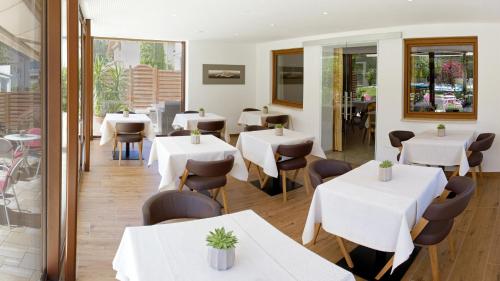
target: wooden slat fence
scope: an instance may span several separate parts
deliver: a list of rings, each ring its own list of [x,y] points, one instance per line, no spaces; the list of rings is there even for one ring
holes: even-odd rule
[[[14,93],[0,92],[0,132],[5,133],[16,132],[20,130],[25,130],[34,127],[40,127],[40,118],[41,98],[40,93]]]

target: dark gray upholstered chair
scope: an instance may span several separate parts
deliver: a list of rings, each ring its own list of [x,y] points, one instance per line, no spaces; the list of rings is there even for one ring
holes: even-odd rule
[[[222,197],[225,213],[229,213],[227,198],[225,191],[225,186],[227,182],[226,175],[232,170],[234,162],[234,157],[230,155],[223,160],[213,161],[197,161],[191,159],[187,161],[186,167],[179,186],[179,190],[182,191],[184,186],[187,186],[189,189],[200,192],[209,191],[213,191],[212,197],[215,201],[220,190]]]
[[[139,158],[142,166],[143,162],[142,155],[143,149],[143,145],[144,131],[145,127],[144,123],[116,123],[115,128],[115,137],[114,135],[115,140],[113,150],[114,152],[118,143],[119,151],[119,165],[121,165],[122,151],[122,143],[139,143]]]
[[[201,132],[203,134],[210,134],[215,136],[219,138],[222,138],[222,129],[223,131],[225,125],[225,121],[219,120],[221,121],[208,121],[198,122],[197,127]]]
[[[171,131],[175,129],[172,125],[173,122],[176,114],[180,113],[180,101],[165,101],[164,104],[164,110],[162,114],[162,134],[164,135],[168,135]]]
[[[422,246],[427,246],[430,258],[432,275],[434,281],[438,281],[439,277],[438,254],[437,245],[445,239],[449,235],[452,230],[454,222],[454,218],[460,215],[466,208],[474,193],[475,187],[473,180],[467,177],[451,177],[445,189],[455,193],[454,197],[432,203],[426,210],[422,218],[414,227],[412,231],[412,237],[415,244]],[[377,276],[378,281],[392,265],[390,261]],[[448,240],[450,247],[450,254],[454,256],[454,242],[451,235]]]
[[[221,207],[219,203],[212,199],[202,194],[187,191],[181,192],[174,190],[170,190],[157,193],[148,199],[144,204],[142,208],[144,225],[151,225],[177,219],[202,219],[221,215]]]
[[[241,111],[246,112],[257,111],[261,111],[260,110],[255,108],[245,108]]]
[[[175,130],[171,132],[170,131],[169,136],[173,137],[174,136],[189,136],[191,135],[191,131],[189,130]]]
[[[114,113],[120,114],[123,114],[123,111],[118,111]],[[135,114],[135,112],[131,111],[129,111],[129,114]]]
[[[313,162],[309,165],[309,176],[312,186],[314,189],[319,185],[323,183],[323,180],[327,178],[339,176],[348,172],[352,170],[352,166],[348,163],[343,161],[331,159],[320,159],[322,160],[317,160]]]
[[[289,121],[289,116],[287,115],[278,115],[276,116],[268,116],[266,119],[266,121],[267,127],[272,128],[279,124],[285,126],[283,127],[288,127]]]
[[[287,171],[295,171],[293,176],[293,180],[295,180],[299,171],[302,169],[304,169],[303,173],[304,177],[303,179],[305,188],[308,195],[310,193],[309,186],[307,178],[307,173],[304,168],[306,168],[307,164],[306,156],[310,154],[313,146],[313,141],[308,141],[303,143],[290,145],[279,145],[276,152],[279,157],[277,163],[277,167],[281,174],[282,180],[283,198],[283,202],[287,201],[286,185],[287,181]]]
[[[200,112],[192,110],[188,110],[183,112],[185,114],[191,114],[198,113]]]
[[[490,149],[494,141],[496,135],[493,133],[481,133],[476,139],[469,147],[467,152],[468,156],[468,162],[472,176],[473,180],[477,185],[477,173],[479,172],[482,179],[483,175],[482,168],[483,154],[482,152]],[[458,175],[459,170],[458,166],[456,170],[452,176]],[[476,193],[478,190],[476,187]]]
[[[399,152],[397,156],[397,160],[399,161],[401,154],[402,149],[403,147],[402,142],[410,139],[414,137],[415,135],[413,132],[409,131],[395,130],[397,131],[391,131],[389,134],[389,138],[392,146],[396,148],[398,148]]]
[[[269,129],[267,127],[256,125],[247,125],[249,126],[245,126],[244,129],[245,132],[256,131],[265,130]]]

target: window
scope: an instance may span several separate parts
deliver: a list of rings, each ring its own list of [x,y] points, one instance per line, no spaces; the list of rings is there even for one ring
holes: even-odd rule
[[[273,94],[272,103],[282,105],[300,108],[303,108],[303,48],[296,49],[278,50],[273,51]]]
[[[452,119],[477,119],[477,37],[455,37],[451,38],[405,39],[405,86],[404,99],[405,103],[404,118]]]

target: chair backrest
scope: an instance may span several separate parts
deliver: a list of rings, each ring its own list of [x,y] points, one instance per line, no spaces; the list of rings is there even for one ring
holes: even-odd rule
[[[276,116],[268,116],[266,119],[266,123],[275,125],[278,124],[284,125],[288,123],[289,119],[289,116],[287,115],[278,115]]]
[[[175,190],[159,192],[158,193],[149,198],[144,204],[142,208],[143,214],[143,225],[153,225],[168,220],[186,218],[199,219],[212,217],[221,215],[221,205],[207,196],[198,193],[187,191],[180,192]]]
[[[223,160],[211,161],[199,161],[191,159],[187,160],[186,169],[190,172],[198,176],[209,177],[214,177],[223,176],[227,174],[232,170],[234,162],[234,158],[231,154]]]
[[[254,108],[244,108],[243,111],[244,112],[259,111],[261,110]]]
[[[413,132],[409,131],[395,130],[397,131],[391,131],[389,134],[389,138],[392,146],[397,148],[402,147],[402,142],[405,141],[406,141],[414,137],[415,135]]]
[[[123,111],[116,111],[115,113],[119,114],[123,114]],[[135,114],[135,112],[131,111],[129,111],[129,114]]]
[[[191,114],[198,113],[200,112],[192,110],[188,110],[183,112],[185,114]]]
[[[4,192],[5,191],[7,190],[10,185],[15,184],[17,183],[21,176],[21,171],[23,159],[21,158],[16,158],[18,159],[14,159],[12,165],[8,167],[8,170],[6,176],[5,174],[5,179],[0,185],[0,191]]]
[[[474,193],[475,185],[473,180],[468,177],[464,177],[456,176],[451,178],[445,188],[456,193],[455,197],[446,200],[440,203],[434,203],[430,205],[424,213],[423,217],[430,221],[438,221],[453,220],[457,216],[461,214],[466,208],[468,204]]]
[[[303,143],[298,144],[286,145],[279,145],[277,149],[277,153],[282,156],[295,158],[304,157],[310,154],[312,150],[313,145],[313,141],[310,141],[310,140]]]
[[[352,166],[348,163],[343,161],[331,159],[323,159],[312,162],[309,166],[309,175],[313,188],[315,188],[319,185],[322,184],[324,179],[331,177],[339,176],[348,172],[352,170]]]
[[[141,132],[144,131],[145,126],[144,123],[116,123],[115,129],[118,135],[119,134],[136,134]]]
[[[481,133],[477,138],[469,147],[469,150],[475,152],[485,151],[491,148],[492,145],[495,138],[495,134],[493,133]]]
[[[252,131],[267,130],[268,128],[262,126],[256,125],[249,125],[244,127],[244,131],[248,132]]]
[[[189,130],[175,130],[171,132],[167,135],[170,136],[189,136],[191,135],[191,131]]]
[[[223,129],[225,125],[225,121],[221,121],[208,121],[198,122],[197,127],[200,130],[210,132],[214,132],[219,131]]]
[[[41,148],[41,140],[32,140],[34,141],[30,141],[25,144],[28,147],[32,149]],[[33,134],[36,135],[41,136],[42,132],[41,128],[31,128],[27,130],[28,135],[29,134]]]
[[[10,159],[14,158],[13,157],[14,149],[12,143],[8,140],[4,138],[0,138],[0,157],[6,157]]]

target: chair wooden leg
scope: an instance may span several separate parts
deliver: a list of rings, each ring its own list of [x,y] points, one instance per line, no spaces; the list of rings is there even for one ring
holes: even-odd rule
[[[252,162],[248,161],[247,164],[247,171],[249,172],[251,168]]]
[[[457,176],[459,173],[460,167],[458,166],[455,170],[451,176],[452,177]]]
[[[113,141],[113,157],[115,153],[116,152],[117,142],[116,137]]]
[[[216,200],[221,188],[218,188],[214,190],[213,193],[213,199]]]
[[[338,236],[336,236],[336,239],[340,249],[344,257],[349,268],[353,268],[354,266],[351,258],[349,254],[346,249],[344,242],[342,238]]]
[[[455,248],[455,244],[453,231],[451,231],[448,235],[447,239],[448,241],[449,247],[450,259],[453,260],[455,259],[456,252]]]
[[[475,196],[479,195],[478,194],[478,186],[477,175],[476,171],[477,167],[475,167],[471,169],[472,177],[473,180],[476,186],[475,191],[474,197]]]
[[[122,152],[122,144],[123,143],[119,142],[119,166],[121,166]]]
[[[321,229],[322,225],[322,223],[320,223],[316,225],[315,233],[313,241],[313,245],[315,245]]]
[[[283,202],[287,202],[287,187],[286,183],[287,185],[286,176],[286,171],[281,171],[282,182],[283,198]]]
[[[296,171],[295,169],[292,179],[292,181],[296,181],[297,176],[299,172],[299,169],[297,169]]]
[[[220,188],[223,201],[223,203],[225,214],[229,214],[230,213],[227,201],[227,195],[226,197],[225,187],[222,187]]]
[[[140,141],[138,147],[139,149],[139,156],[141,165],[143,165],[143,142],[141,139],[141,143]]]
[[[478,167],[481,180],[485,179],[484,178],[482,166],[482,165],[481,163]]]
[[[179,184],[178,189],[180,191],[182,191],[185,184],[185,182],[189,174],[189,172],[186,168],[181,178],[181,180]]]
[[[309,178],[308,173],[307,173],[305,168],[303,168],[303,180],[307,196],[308,195],[312,194],[311,193],[311,187],[309,183]]]
[[[430,258],[433,281],[439,281],[439,273],[438,256],[437,245],[432,245],[428,247],[428,249]]]
[[[377,275],[375,278],[375,280],[380,280],[392,266],[393,265],[394,257],[393,255],[391,258],[385,265]]]

